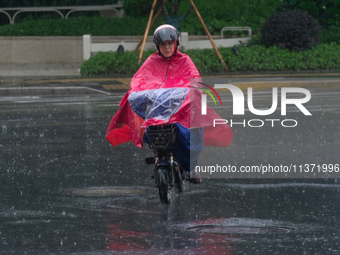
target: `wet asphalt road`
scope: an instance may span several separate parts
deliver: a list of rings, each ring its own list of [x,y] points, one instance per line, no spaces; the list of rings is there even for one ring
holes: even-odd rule
[[[186,184],[183,193],[168,206],[161,205],[151,177],[152,167],[145,165],[144,158],[152,155],[148,148],[139,149],[128,143],[113,149],[105,139],[106,129],[111,118],[118,109],[118,105],[123,93],[109,95],[4,97],[0,97],[0,154],[0,254],[242,254],[340,254],[340,178],[253,178],[247,179],[217,178],[204,179],[201,185]],[[233,127],[234,138],[231,148],[206,148],[215,158],[206,159],[202,153],[201,161],[224,160],[231,165],[280,164],[339,164],[340,138],[340,89],[324,89],[312,88],[312,100],[306,106],[313,116],[307,117],[295,109],[289,109],[289,117],[298,120],[299,125],[292,129],[263,127],[259,128],[244,127],[240,125]],[[253,100],[259,108],[271,104],[271,97],[258,91]],[[229,96],[222,96],[225,108],[215,107],[221,116],[227,116],[232,104]],[[272,117],[282,119],[278,110]],[[246,118],[255,118],[247,113]]]

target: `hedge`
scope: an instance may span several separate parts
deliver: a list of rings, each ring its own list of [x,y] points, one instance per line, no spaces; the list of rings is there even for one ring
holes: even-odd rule
[[[8,25],[0,26],[0,36],[81,36],[84,34],[90,34],[94,36],[116,36],[143,35],[144,33],[147,22],[147,18],[136,18],[130,17],[116,18],[94,17],[87,17],[82,16],[78,17],[73,17],[66,19],[48,19],[28,20],[28,21],[12,25]],[[155,26],[160,25],[161,21],[160,20]],[[151,36],[153,31],[149,31]]]
[[[269,48],[257,45],[249,46],[240,45],[238,48],[238,54],[236,55],[231,48],[218,48],[221,54],[228,67],[229,72],[254,72],[277,71],[296,71],[319,70],[333,70],[340,69],[340,45],[334,42],[327,44],[321,44],[307,50],[298,52],[279,48],[275,46]],[[132,75],[139,69],[138,60],[139,52],[101,52],[93,56],[88,60],[83,62],[81,69],[81,74],[87,76],[114,75],[121,75],[123,74]],[[201,74],[212,73],[225,73],[224,67],[212,49],[194,50],[186,50],[182,48],[181,51],[189,55],[195,64]],[[149,50],[143,54],[143,61],[155,51]]]

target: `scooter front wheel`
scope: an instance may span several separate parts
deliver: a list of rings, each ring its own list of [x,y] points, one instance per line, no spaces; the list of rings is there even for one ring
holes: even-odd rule
[[[170,203],[170,192],[168,178],[168,173],[166,169],[164,168],[158,168],[157,171],[157,179],[159,194],[160,199],[161,203],[168,204]]]

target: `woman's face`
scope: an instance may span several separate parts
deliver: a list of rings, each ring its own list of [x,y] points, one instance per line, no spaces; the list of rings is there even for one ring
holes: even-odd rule
[[[165,58],[167,58],[171,57],[174,51],[174,49],[175,45],[173,41],[164,41],[166,42],[162,42],[159,46],[160,51]]]

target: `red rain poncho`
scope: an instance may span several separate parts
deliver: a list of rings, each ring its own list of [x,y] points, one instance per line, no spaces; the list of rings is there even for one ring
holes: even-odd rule
[[[195,80],[200,80],[199,72],[188,55],[182,53],[178,50],[177,54],[168,60],[160,56],[158,52],[151,55],[144,63],[132,79],[129,90],[122,99],[119,105],[121,107],[111,120],[108,128],[106,137],[110,143],[114,146],[131,141],[138,147],[143,147],[143,137],[145,129],[149,125],[169,123],[180,123],[184,128],[204,127],[204,137],[203,144],[206,145],[228,147],[232,140],[232,131],[228,125],[219,125],[213,128],[213,120],[222,118],[208,106],[207,115],[196,114],[201,111],[200,90],[189,85]],[[188,92],[191,89],[190,93],[186,93],[176,110],[172,111],[171,115],[164,118],[154,115],[149,118],[147,118],[134,109],[140,100],[130,100],[133,95],[140,95],[144,98],[146,92],[168,91],[172,90],[176,91],[181,89]],[[170,94],[168,101],[173,96]]]

